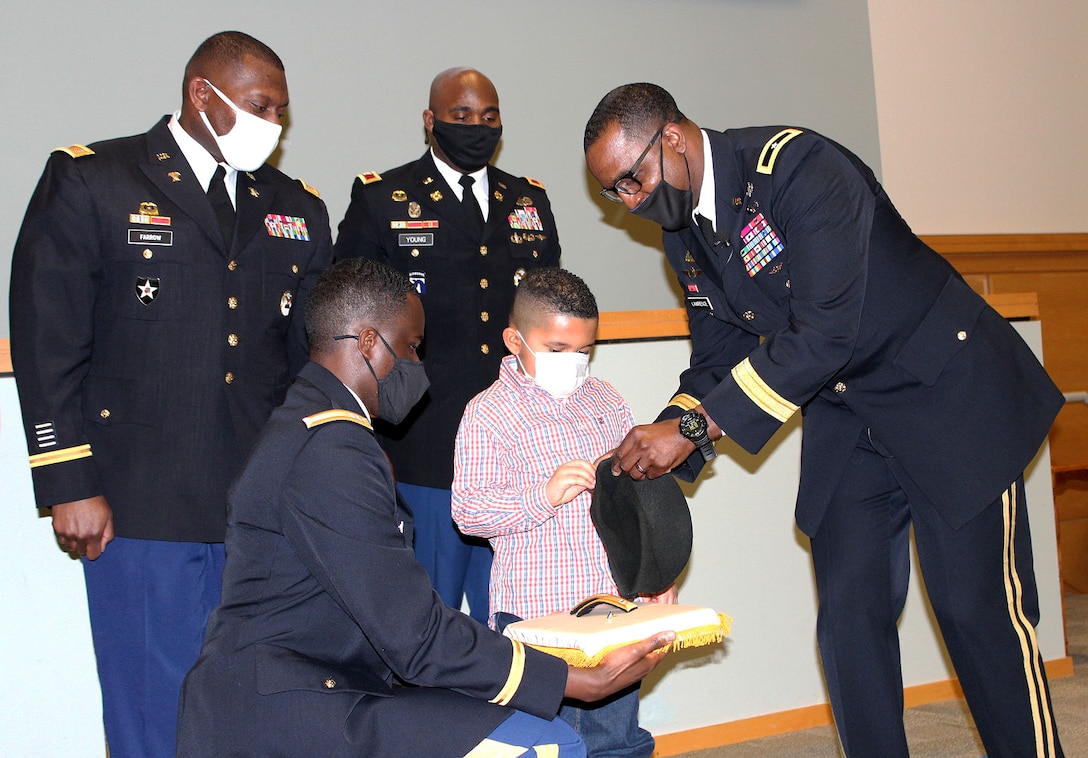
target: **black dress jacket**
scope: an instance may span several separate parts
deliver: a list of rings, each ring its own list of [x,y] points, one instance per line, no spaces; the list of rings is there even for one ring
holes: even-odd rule
[[[712,150],[718,239],[708,239],[695,225],[664,236],[665,251],[685,294],[693,345],[690,367],[681,375],[680,388],[660,417],[674,417],[700,401],[729,437],[753,454],[799,409],[803,412],[803,441],[797,521],[805,533],[814,535],[860,434],[868,434],[878,448],[897,461],[920,494],[934,505],[954,528],[966,523],[1012,484],[1038,451],[1064,399],[1032,352],[1012,327],[963,281],[951,265],[914,235],[867,166],[845,148],[811,131],[784,127],[756,127],[708,133]],[[696,452],[681,472],[693,477],[703,462]]]
[[[232,245],[224,240],[208,198],[171,135],[166,116],[146,134],[54,151],[30,202],[13,256],[10,300],[12,355],[39,508],[104,494],[112,509],[117,536],[157,540],[222,542],[225,528],[227,489],[258,432],[308,355],[301,309],[314,278],[332,262],[331,233],[326,208],[317,196],[269,165],[237,176],[237,220]]]
[[[442,603],[411,549],[411,512],[397,496],[389,466],[356,400],[331,372],[312,362],[301,371],[283,406],[274,412],[231,493],[222,601],[210,618],[204,649],[182,688],[178,756],[463,756],[517,708],[545,718],[554,718],[566,683],[566,663],[498,635]]]
[[[361,173],[353,183],[351,203],[340,226],[335,248],[336,260],[361,256],[380,261],[402,272],[413,281],[425,307],[426,337],[421,352],[432,387],[406,420],[395,427],[379,423],[377,427],[399,482],[450,490],[453,478],[454,440],[466,403],[494,382],[505,350],[501,333],[507,325],[516,285],[529,268],[559,265],[560,246],[548,196],[541,183],[488,166],[489,211],[482,237],[476,234],[457,196],[441,176],[429,152],[416,161],[383,173]]]

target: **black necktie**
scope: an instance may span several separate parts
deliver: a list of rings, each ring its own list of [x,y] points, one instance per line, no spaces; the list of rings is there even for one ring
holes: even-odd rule
[[[723,243],[714,230],[712,222],[707,218],[699,214],[695,214],[695,220],[707,243],[716,253]]]
[[[226,173],[224,166],[220,165],[215,170],[207,191],[207,195],[217,219],[228,253],[232,246],[235,222],[235,210],[227,192],[224,181]]]
[[[462,200],[462,204],[470,221],[476,233],[477,237],[481,237],[484,229],[484,218],[479,204],[472,189],[475,179],[471,176],[467,174],[463,174],[459,180],[459,184],[463,187]]]

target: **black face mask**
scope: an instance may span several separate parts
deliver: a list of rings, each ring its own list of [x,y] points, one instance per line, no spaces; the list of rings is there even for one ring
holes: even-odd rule
[[[383,337],[379,334],[381,341],[394,357],[394,367],[383,379],[378,379],[369,361],[363,356],[372,374],[377,382],[378,402],[377,416],[385,421],[394,424],[400,423],[423,396],[430,384],[422,362],[398,357]]]
[[[663,143],[660,150],[661,160],[661,178],[656,188],[637,206],[630,212],[659,224],[663,230],[671,232],[686,228],[692,222],[693,202],[693,194],[690,190],[681,190],[669,184],[664,178]],[[685,165],[688,165],[686,154],[683,154]],[[690,188],[690,167],[688,167],[688,176]]]
[[[492,158],[502,133],[502,126],[493,127],[482,124],[464,124],[441,121],[436,118],[432,130],[432,134],[441,149],[456,168],[466,173],[472,173],[484,167]]]

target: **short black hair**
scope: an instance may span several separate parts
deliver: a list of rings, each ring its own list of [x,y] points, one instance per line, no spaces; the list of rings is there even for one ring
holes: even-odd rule
[[[538,326],[544,317],[555,316],[564,316],[583,319],[598,319],[598,308],[595,298],[588,286],[580,277],[565,269],[546,267],[531,270],[522,278],[516,290],[510,318],[511,325],[526,329]]]
[[[305,302],[304,311],[306,333],[312,352],[332,352],[332,337],[351,332],[360,320],[376,326],[387,324],[402,313],[410,293],[415,293],[415,289],[407,277],[390,267],[367,258],[352,258],[338,262],[324,272],[314,284]]]
[[[617,123],[624,137],[639,137],[646,136],[663,125],[672,122],[679,123],[685,120],[672,95],[662,87],[651,83],[631,83],[613,89],[599,102],[586,125],[584,136],[584,151],[588,149],[602,137],[604,132],[611,124]]]
[[[282,71],[285,70],[281,59],[270,47],[250,35],[236,31],[224,31],[211,36],[202,43],[193,54],[186,66],[183,87],[195,76],[203,76],[206,69],[219,65],[234,67],[241,63],[244,57],[249,56],[270,64]]]

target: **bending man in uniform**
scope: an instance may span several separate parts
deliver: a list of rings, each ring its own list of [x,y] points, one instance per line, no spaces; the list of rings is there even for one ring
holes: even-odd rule
[[[606,197],[663,226],[665,252],[685,292],[694,352],[676,394],[655,423],[635,427],[616,450],[614,469],[640,479],[673,471],[692,479],[715,452],[711,441],[725,435],[755,454],[788,418],[804,409],[801,476],[796,512],[798,526],[810,537],[819,597],[818,642],[839,735],[848,756],[906,757],[897,619],[903,609],[909,573],[909,532],[912,525],[929,598],[989,756],[1061,756],[1035,628],[1039,615],[1023,489],[1023,471],[1037,452],[1064,398],[1013,328],[968,287],[952,267],[911,232],[867,166],[845,148],[811,131],[793,127],[703,130],[680,113],[670,93],[652,84],[630,84],[606,94],[586,125],[586,162]]]

